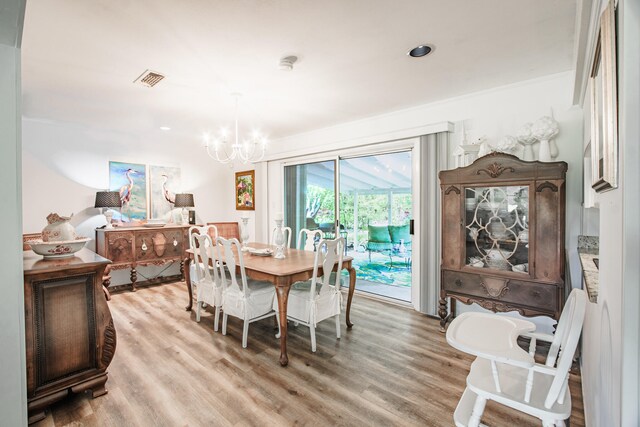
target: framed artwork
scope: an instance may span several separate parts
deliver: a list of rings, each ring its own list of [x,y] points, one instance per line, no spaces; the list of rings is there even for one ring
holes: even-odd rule
[[[122,208],[120,209],[121,219],[124,222],[130,222],[145,219],[147,218],[147,196],[146,169],[145,165],[130,163],[109,161],[109,187],[110,191],[119,191],[122,202]]]
[[[175,199],[175,194],[181,192],[181,172],[180,168],[175,167],[157,166],[149,165],[149,172],[150,218],[155,219],[163,219],[168,222],[172,222],[171,213],[174,207]]]
[[[255,210],[255,170],[250,171],[236,172],[235,177],[235,198],[236,210]]]
[[[592,186],[597,192],[601,192],[617,188],[618,166],[618,129],[617,106],[616,52],[615,1],[609,0],[608,4],[600,17],[600,28],[593,60],[590,79],[591,87],[591,128]]]

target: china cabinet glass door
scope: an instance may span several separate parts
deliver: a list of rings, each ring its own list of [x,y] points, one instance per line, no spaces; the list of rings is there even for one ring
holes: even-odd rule
[[[505,271],[511,271],[528,275],[529,267],[529,186],[498,186],[494,187],[465,187],[465,218],[466,248],[465,265],[475,268],[486,268]]]

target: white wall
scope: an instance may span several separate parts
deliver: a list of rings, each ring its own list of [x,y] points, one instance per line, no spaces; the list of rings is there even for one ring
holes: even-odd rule
[[[107,189],[109,184],[109,160],[122,161],[152,165],[176,166],[181,168],[182,182],[182,192],[193,193],[198,224],[213,221],[229,221],[235,219],[232,170],[230,166],[220,164],[206,156],[196,137],[191,140],[157,130],[157,134],[143,135],[133,135],[100,129],[91,129],[75,124],[23,119],[23,229],[25,233],[39,232],[46,224],[45,216],[54,211],[62,215],[75,214],[71,222],[80,235],[95,238],[95,227],[105,224],[104,218],[94,206],[96,191]],[[128,272],[114,272],[112,284],[127,283]],[[177,265],[166,271],[172,275],[179,269]],[[149,266],[147,276],[159,270]],[[93,241],[86,244],[91,250],[96,246]]]
[[[640,233],[638,224],[640,173],[640,152],[638,146],[640,135],[639,121],[640,113],[640,54],[637,47],[640,36],[640,5],[638,1],[620,0],[618,4],[618,69],[619,145],[619,188],[599,194],[600,274],[600,285],[597,304],[589,304],[583,331],[582,382],[586,421],[588,425],[614,426],[636,426],[640,424],[638,393],[639,374],[638,367],[640,320],[637,312],[640,302]],[[598,15],[604,3],[596,1],[594,7]],[[585,102],[585,111],[589,111],[587,96]],[[591,33],[595,33],[597,27],[592,26]]]
[[[26,380],[23,277],[21,247],[21,204],[20,153],[21,141],[20,132],[21,90],[20,67],[21,57],[20,44],[24,14],[25,1],[19,0],[12,0],[2,4],[0,17],[0,180],[3,184],[0,188],[0,197],[4,202],[0,233],[3,237],[3,249],[0,261],[0,424],[10,426],[19,426],[27,424]]]
[[[273,142],[270,152],[272,158],[285,157],[312,153],[341,147],[345,148],[409,137],[432,132],[436,123],[455,122],[455,133],[451,136],[452,149],[460,142],[463,121],[469,142],[484,137],[494,142],[506,135],[513,135],[525,122],[532,122],[544,115],[550,114],[551,108],[560,126],[560,132],[556,139],[560,154],[557,160],[567,161],[569,167],[567,178],[567,234],[566,245],[569,263],[574,286],[580,286],[580,267],[577,255],[577,237],[581,229],[582,175],[582,110],[572,106],[573,72],[566,72],[433,103],[293,136]],[[534,319],[541,329],[551,331],[553,322],[543,317]],[[280,190],[278,180],[270,180],[269,192],[275,194]],[[270,162],[269,177],[276,176],[278,167],[275,162]],[[477,306],[468,307],[458,303],[461,310],[483,310]],[[270,209],[277,209],[276,201],[270,199]]]

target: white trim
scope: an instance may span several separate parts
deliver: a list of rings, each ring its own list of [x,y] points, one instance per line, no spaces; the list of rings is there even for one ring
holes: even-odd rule
[[[396,142],[413,138],[428,134],[443,132],[454,132],[454,124],[448,121],[422,126],[370,135],[358,138],[350,138],[338,141],[334,141],[325,145],[320,149],[316,146],[306,147],[298,150],[294,150],[273,154],[266,157],[266,161],[305,158],[308,156],[313,156],[338,152],[343,153],[350,148],[360,147],[375,146],[382,144],[392,144]],[[286,139],[281,140],[286,142]]]

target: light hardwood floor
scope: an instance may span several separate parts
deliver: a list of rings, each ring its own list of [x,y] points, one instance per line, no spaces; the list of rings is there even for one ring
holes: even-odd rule
[[[352,308],[353,329],[347,330],[343,320],[341,340],[335,339],[335,324],[331,321],[319,323],[317,331],[317,353],[311,353],[308,329],[302,326],[289,328],[289,367],[281,368],[278,363],[279,344],[274,335],[274,319],[266,319],[251,325],[247,350],[241,347],[242,324],[230,316],[228,336],[213,332],[213,313],[207,310],[199,324],[195,322],[195,314],[184,311],[186,293],[184,282],[139,289],[136,293],[127,292],[113,295],[110,305],[118,335],[117,351],[109,370],[108,394],[93,400],[86,394],[72,396],[54,405],[46,419],[34,425],[38,427],[59,426],[273,426],[304,425],[453,426],[452,414],[462,393],[472,357],[451,348],[438,330],[438,321],[408,309],[356,296]],[[484,423],[491,426],[539,426],[537,420],[489,402],[483,418]],[[572,375],[570,384],[573,403],[572,427],[584,425],[579,375]]]

